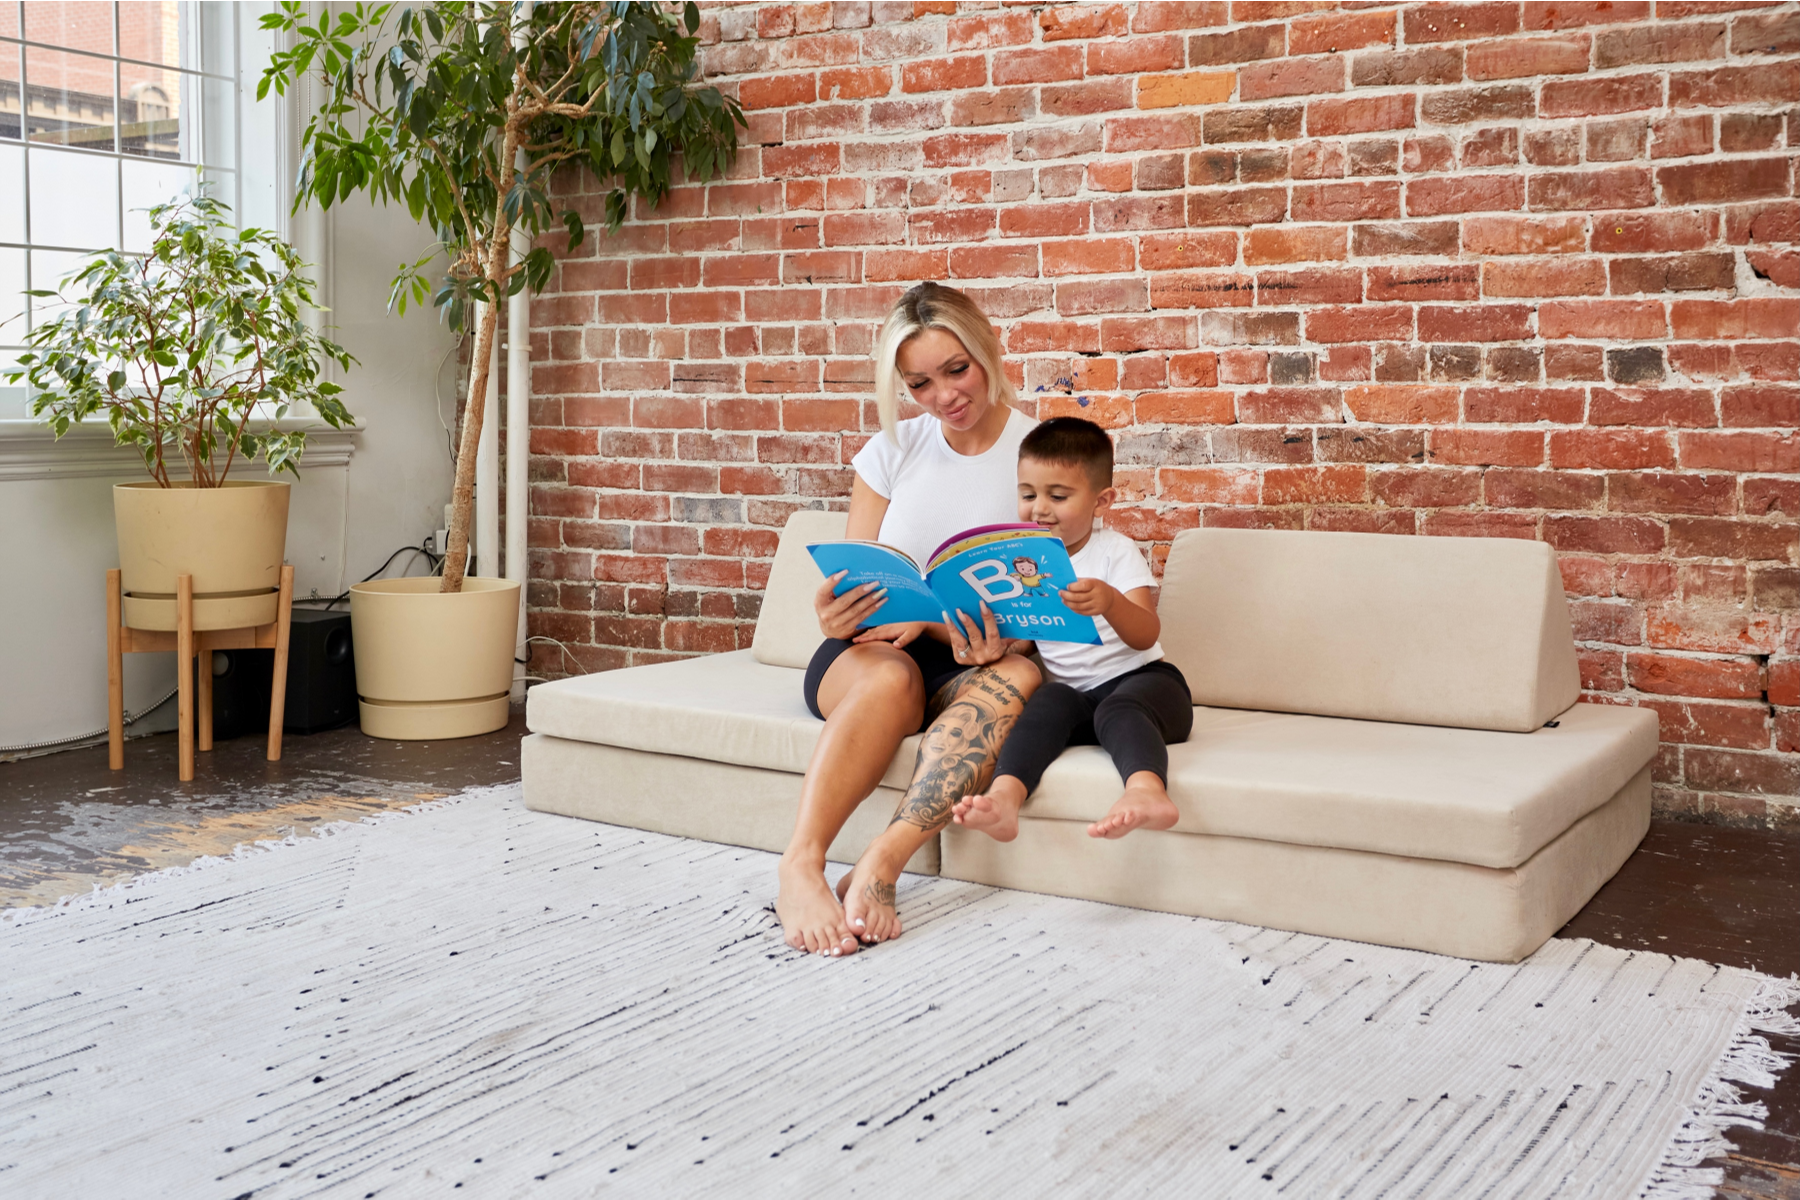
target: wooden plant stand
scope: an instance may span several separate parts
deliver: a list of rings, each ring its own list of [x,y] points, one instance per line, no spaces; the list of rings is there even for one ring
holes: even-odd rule
[[[115,771],[124,768],[123,653],[174,652],[177,656],[178,692],[178,778],[184,782],[194,779],[196,739],[196,690],[194,662],[198,659],[198,750],[212,750],[212,676],[210,654],[214,650],[267,648],[275,650],[267,745],[267,760],[280,760],[291,621],[293,566],[281,566],[276,621],[265,625],[200,631],[194,629],[192,576],[184,573],[177,578],[177,631],[145,630],[124,626],[121,571],[113,568],[107,571],[109,744],[109,767]]]

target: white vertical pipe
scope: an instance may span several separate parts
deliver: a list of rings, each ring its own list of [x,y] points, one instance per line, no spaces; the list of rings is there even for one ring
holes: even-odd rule
[[[521,595],[516,640],[512,696],[515,701],[524,697],[527,626],[524,590],[527,580],[527,521],[529,509],[529,484],[528,480],[530,379],[529,345],[530,333],[528,289],[522,289],[508,300],[508,333],[506,426],[508,438],[506,467],[505,578],[521,583]],[[511,232],[510,261],[517,266],[530,251],[530,240],[525,231],[516,228]],[[533,7],[529,0],[522,7],[522,20],[513,33],[514,48],[523,48]],[[516,153],[515,167],[522,172],[529,159],[522,149]]]
[[[476,468],[475,511],[476,576],[499,577],[502,566],[499,555],[500,527],[498,440],[500,414],[498,410],[499,376],[499,339],[496,335],[491,344],[482,426],[479,437]],[[485,320],[485,303],[477,308],[477,320]]]

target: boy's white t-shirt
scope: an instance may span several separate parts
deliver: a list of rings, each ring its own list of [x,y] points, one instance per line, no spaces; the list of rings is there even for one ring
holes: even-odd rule
[[[1037,641],[1038,653],[1053,680],[1083,692],[1164,656],[1159,642],[1144,650],[1136,650],[1125,644],[1105,617],[1095,617],[1095,624],[1103,642],[1099,646],[1069,642]],[[1124,593],[1154,585],[1154,577],[1140,549],[1128,538],[1114,530],[1096,529],[1079,551],[1070,557],[1077,579],[1097,578]]]
[[[949,446],[939,419],[927,414],[896,423],[898,445],[879,432],[853,457],[852,466],[872,489],[890,501],[876,539],[909,555],[923,570],[932,552],[955,534],[977,526],[1018,522],[1017,465],[1019,444],[1037,422],[1014,409],[995,444],[979,455],[961,455]]]

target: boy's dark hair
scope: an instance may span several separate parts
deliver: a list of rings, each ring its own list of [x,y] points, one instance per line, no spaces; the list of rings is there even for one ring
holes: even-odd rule
[[[1097,425],[1083,418],[1063,416],[1043,421],[1026,434],[1020,445],[1019,457],[1052,463],[1078,466],[1086,470],[1097,491],[1112,486],[1113,448],[1109,435]]]

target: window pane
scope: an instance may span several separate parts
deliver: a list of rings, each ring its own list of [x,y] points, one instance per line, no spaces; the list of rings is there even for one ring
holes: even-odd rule
[[[226,205],[231,210],[229,220],[233,226],[241,228],[249,224],[237,211],[242,199],[237,194],[239,180],[236,172],[205,169],[201,171],[202,181],[207,194]]]
[[[4,376],[6,371],[17,365],[16,361],[19,351],[0,347],[0,419],[25,419],[29,416],[28,403],[28,390],[24,384],[13,385],[6,382]],[[9,336],[0,332],[0,337]]]
[[[124,153],[150,157],[191,160],[195,157],[191,125],[193,82],[196,78],[173,70],[120,63],[121,112],[120,147]]]
[[[33,147],[29,153],[30,197],[30,239],[34,244],[89,249],[109,248],[118,245],[118,159]]]
[[[236,139],[234,94],[237,86],[231,81],[196,75],[187,77],[191,87],[201,96],[203,146],[197,158],[208,166],[228,169],[236,167]]]
[[[0,248],[0,344],[22,344],[27,332],[25,321],[26,253],[23,249]],[[5,388],[4,380],[0,380],[0,390]]]
[[[124,249],[131,253],[148,251],[151,236],[147,208],[193,191],[195,175],[191,167],[162,162],[124,160],[121,164],[121,182],[123,194]]]
[[[181,10],[186,7],[170,0],[151,2],[144,0],[127,0],[119,5],[119,57],[174,66],[198,66],[184,44],[189,35]]]
[[[0,36],[15,37],[19,36],[19,5],[13,0],[4,0],[0,5]]]
[[[206,72],[229,76],[236,70],[234,49],[239,6],[235,4],[215,4],[199,4],[198,11],[200,22],[200,68]],[[255,20],[254,14],[246,13],[246,19]]]
[[[31,289],[38,290],[60,291],[65,278],[78,270],[85,260],[86,255],[71,252],[35,250],[30,251]],[[34,324],[73,308],[74,304],[63,304],[60,299],[30,298],[29,303]]]
[[[0,43],[0,138],[19,138],[21,134],[22,97],[20,84],[21,78],[21,49],[16,45]],[[10,4],[0,2],[0,12],[9,11],[14,7]]]
[[[24,242],[26,238],[24,213],[25,151],[22,146],[0,144],[0,242]],[[5,341],[4,333],[0,333],[0,341]]]
[[[32,47],[26,47],[27,136],[32,141],[109,151],[114,150],[113,62],[109,59]]]
[[[113,26],[113,4],[78,0],[33,0],[25,6],[25,37],[30,40],[68,48],[86,50],[109,55],[114,53]]]
[[[289,226],[285,201],[288,172],[282,120],[284,108],[271,100],[259,103],[255,99],[255,88],[274,51],[282,44],[276,33],[258,27],[259,14],[273,5],[247,6],[240,16],[242,77],[235,109],[240,126],[238,169],[241,177],[242,211],[237,214],[240,225],[270,229],[285,235]]]

